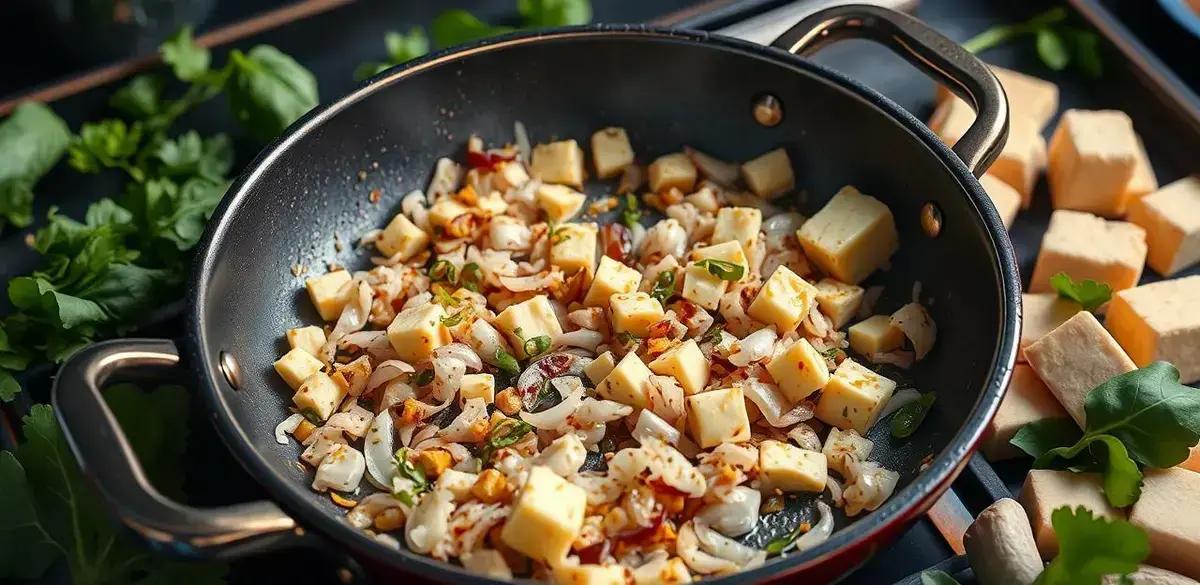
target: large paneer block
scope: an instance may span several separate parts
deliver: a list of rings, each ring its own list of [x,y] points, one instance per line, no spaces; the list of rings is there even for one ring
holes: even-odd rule
[[[693,440],[703,449],[708,449],[726,442],[734,443],[747,441],[751,437],[749,421],[744,394],[738,386],[732,388],[713,390],[692,395],[686,398],[688,426]]]
[[[1169,276],[1200,262],[1200,176],[1192,176],[1178,180],[1146,196],[1133,200],[1129,208],[1127,220],[1145,229],[1148,248],[1147,263],[1156,271],[1165,276]]]
[[[415,364],[429,359],[435,349],[452,342],[451,334],[442,321],[447,315],[441,304],[431,303],[403,310],[394,319],[387,329],[387,335],[393,348],[402,360]]]
[[[1018,360],[1025,361],[1024,353],[1025,348],[1059,326],[1082,309],[1078,304],[1055,293],[1027,294],[1022,294],[1022,327]]]
[[[1147,252],[1145,231],[1139,226],[1126,222],[1106,220],[1084,212],[1057,210],[1052,213],[1048,229],[1044,234],[1029,287],[1031,293],[1053,292],[1049,278],[1062,271],[1077,281],[1089,279],[1107,283],[1115,290],[1122,290],[1136,285],[1141,275]]]
[[[543,210],[550,221],[560,223],[568,221],[580,211],[586,201],[586,195],[563,185],[548,184],[539,185],[535,192],[535,199],[539,207]]]
[[[323,367],[323,363],[312,354],[300,348],[293,348],[274,363],[274,368],[277,372],[292,389],[298,389],[303,382],[310,376],[320,371]]]
[[[664,310],[658,300],[643,292],[613,294],[610,300],[610,308],[614,331],[621,333],[628,333],[638,337],[646,337],[651,326],[665,318]]]
[[[352,278],[347,270],[336,270],[317,277],[307,278],[305,285],[311,301],[323,320],[328,321],[336,321],[340,315],[350,296],[341,290]]]
[[[550,256],[551,264],[558,267],[567,275],[582,271],[592,275],[594,271],[598,229],[595,223],[568,223],[557,227],[551,239]]]
[[[816,284],[817,291],[816,300],[822,313],[831,320],[836,329],[841,329],[853,318],[861,306],[865,295],[865,290],[861,287],[844,283],[830,278],[824,278]]]
[[[1121,347],[1090,312],[1080,311],[1057,328],[1025,348],[1025,355],[1028,363],[1081,428],[1085,426],[1085,402],[1087,394],[1094,388],[1114,376],[1134,370],[1136,366]]]
[[[1108,217],[1119,217],[1124,215],[1130,196],[1127,186],[1133,174],[1141,149],[1130,119],[1124,112],[1113,110],[1091,111],[1071,109],[1062,115],[1050,143],[1048,176],[1053,208],[1084,211]]]
[[[710,365],[708,360],[699,348],[695,339],[689,339],[660,355],[649,364],[649,369],[657,374],[673,377],[679,382],[686,396],[700,393],[708,384],[710,375]]]
[[[465,214],[471,213],[471,208],[461,202],[456,197],[446,196],[437,200],[429,209],[428,216],[430,224],[436,228],[446,229],[449,224],[456,218]]]
[[[851,326],[848,331],[849,342],[851,349],[861,355],[868,356],[875,353],[883,353],[895,350],[902,346],[905,339],[903,331],[892,325],[890,316],[884,315],[874,315]]]
[[[576,188],[582,188],[585,177],[584,162],[584,153],[574,139],[545,144],[540,144],[534,147],[531,154],[531,173],[533,177],[547,183],[553,183],[572,186]]]
[[[323,421],[329,418],[336,410],[348,392],[348,385],[342,376],[331,377],[323,372],[317,372],[305,379],[293,397],[293,402],[300,413]]]
[[[1146,531],[1150,542],[1151,552],[1147,561],[1155,566],[1171,570],[1194,579],[1200,579],[1200,514],[1196,513],[1195,503],[1200,501],[1200,473],[1177,468],[1165,470],[1146,469],[1141,498],[1132,507],[1129,520]]]
[[[770,360],[766,366],[769,373],[785,396],[794,403],[804,399],[827,384],[830,378],[830,373],[823,357],[806,339],[800,338]]]
[[[805,318],[813,305],[818,291],[815,287],[786,267],[781,265],[771,274],[747,309],[748,315],[761,322],[774,325],[780,335],[794,330]]]
[[[1011,117],[1020,117],[1029,118],[1035,121],[1039,130],[1044,129],[1057,112],[1059,100],[1059,91],[1057,85],[1048,81],[994,65],[988,66],[1000,82],[1008,99]],[[939,85],[937,89],[937,101],[939,102],[954,96],[945,86]]]
[[[710,241],[715,242],[722,242],[735,241],[741,244],[744,254],[749,255],[758,237],[762,222],[762,213],[759,209],[744,207],[724,207],[717,212],[715,226]]]
[[[1109,305],[1105,326],[1138,367],[1160,360],[1171,362],[1179,369],[1182,383],[1188,383],[1200,380],[1200,275],[1144,285],[1118,292]]]
[[[786,149],[780,148],[764,154],[741,165],[741,176],[746,184],[757,196],[765,198],[773,198],[791,190],[795,184],[794,173]]]
[[[663,193],[673,188],[685,193],[690,193],[694,188],[697,178],[697,169],[688,156],[684,153],[672,153],[658,158],[649,165],[648,172],[649,186],[654,193]]]
[[[1015,219],[1018,211],[1022,205],[1022,195],[1009,184],[991,174],[986,174],[979,179],[981,184],[1000,216],[1005,227],[1010,229]]]
[[[1011,116],[1009,135],[1003,148],[987,172],[1007,185],[1020,194],[1021,207],[1025,208],[1029,206],[1037,177],[1046,160],[1046,144],[1035,121],[1027,117]],[[956,97],[940,103],[929,121],[929,126],[946,144],[953,146],[966,132],[975,118],[974,110],[964,101]]]
[[[634,352],[628,352],[603,379],[596,387],[597,394],[606,399],[622,403],[637,408],[646,408],[649,404],[649,385],[652,372]]]
[[[844,430],[853,429],[861,434],[865,434],[893,393],[897,385],[891,380],[850,359],[845,359],[837,368],[822,392],[815,410],[815,416],[821,421]]]
[[[624,128],[616,127],[608,127],[595,132],[591,138],[593,161],[598,177],[604,179],[615,177],[621,174],[625,167],[634,162],[634,152],[627,134]]]
[[[582,527],[587,503],[587,495],[583,489],[568,482],[545,466],[534,466],[530,469],[528,478],[518,494],[512,510],[500,533],[500,538],[505,545],[535,560],[554,566],[561,564]]]
[[[583,302],[585,306],[596,307],[608,307],[610,298],[615,294],[636,292],[642,280],[642,275],[639,271],[613,259],[606,255],[601,258],[594,277]]]
[[[378,250],[384,255],[390,257],[396,256],[399,261],[406,261],[426,249],[430,242],[429,235],[417,226],[405,215],[401,213],[396,215],[384,229],[375,243]]]
[[[1043,559],[1052,559],[1058,552],[1058,542],[1051,521],[1051,513],[1059,507],[1068,506],[1072,508],[1083,506],[1099,517],[1110,519],[1124,519],[1124,512],[1110,505],[1103,493],[1101,477],[1094,473],[1076,473],[1068,471],[1034,469],[1029,472],[1021,491],[1019,500],[1029,517],[1039,552]]]
[[[822,452],[806,450],[786,443],[768,439],[759,444],[759,476],[765,490],[779,490],[783,492],[820,492],[825,489],[828,473],[826,456]]]
[[[889,207],[877,199],[862,193],[851,185],[841,189],[824,207],[798,230],[797,235],[807,257],[823,271],[840,281],[857,285],[873,272],[886,264],[899,245],[894,219]]]
[[[525,301],[509,306],[498,315],[492,324],[504,333],[513,347],[517,358],[522,359],[526,357],[524,350],[525,340],[540,336],[546,336],[552,340],[563,333],[562,327],[552,306],[546,295],[539,295]]]
[[[1009,442],[1019,429],[1027,424],[1051,418],[1065,418],[1069,415],[1031,367],[1025,364],[1017,364],[1015,368],[1005,396],[996,414],[990,422],[982,449],[987,459],[995,461],[1019,456],[1020,452]]]

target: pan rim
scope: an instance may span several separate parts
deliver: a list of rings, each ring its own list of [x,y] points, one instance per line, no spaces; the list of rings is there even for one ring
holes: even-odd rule
[[[1019,333],[1021,288],[1014,251],[1002,222],[980,184],[960,159],[914,116],[878,92],[842,74],[779,49],[701,31],[650,26],[600,24],[514,33],[431,54],[380,73],[362,83],[357,89],[307,113],[261,151],[234,182],[214,212],[195,259],[189,285],[185,351],[190,367],[200,375],[215,427],[232,454],[277,503],[304,525],[323,533],[340,546],[380,564],[429,578],[452,578],[472,583],[503,583],[467,572],[461,567],[407,551],[390,548],[312,505],[310,491],[274,470],[236,420],[223,392],[227,387],[216,366],[219,349],[209,348],[205,337],[204,302],[208,302],[206,274],[212,273],[221,243],[236,210],[246,201],[265,170],[293,145],[321,127],[327,120],[376,92],[423,72],[475,54],[501,50],[511,46],[585,38],[622,38],[691,44],[766,61],[833,86],[849,98],[862,101],[893,119],[948,168],[972,206],[986,234],[1000,298],[999,335],[984,385],[972,410],[941,452],[936,454],[928,467],[878,509],[856,520],[813,549],[771,561],[758,568],[712,579],[714,583],[759,582],[818,567],[862,547],[870,547],[923,514],[957,477],[977,447],[1004,394],[1016,359]]]

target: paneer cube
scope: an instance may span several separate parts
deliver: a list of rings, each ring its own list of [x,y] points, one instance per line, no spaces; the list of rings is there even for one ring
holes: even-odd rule
[[[806,316],[813,305],[818,289],[786,267],[781,265],[771,274],[749,306],[747,311],[750,316],[759,321],[774,325],[780,335],[795,329]]]
[[[784,492],[820,492],[825,489],[828,473],[826,457],[821,452],[807,450],[775,440],[766,440],[759,444],[759,476],[765,490],[773,490],[777,489]]]
[[[639,271],[613,259],[606,255],[601,257],[597,270],[583,302],[588,307],[608,307],[612,295],[637,291],[642,279],[642,275]]]
[[[348,294],[341,289],[352,279],[347,270],[336,270],[317,277],[311,277],[306,280],[306,288],[312,303],[323,320],[336,322],[349,298]]]
[[[873,449],[873,442],[852,429],[844,431],[834,427],[831,428],[822,448],[822,453],[826,458],[829,469],[836,471],[845,478],[848,473],[848,463],[852,460],[859,462],[866,462]]]
[[[1096,516],[1112,520],[1125,518],[1125,514],[1109,504],[1103,493],[1100,475],[1093,473],[1076,473],[1068,471],[1035,469],[1029,472],[1020,493],[1019,500],[1028,515],[1038,549],[1043,559],[1052,559],[1058,553],[1058,542],[1051,521],[1051,515],[1055,509],[1065,506],[1073,508],[1081,506],[1089,510]]]
[[[836,329],[842,329],[855,315],[861,306],[865,293],[864,289],[856,285],[852,285],[828,278],[824,278],[816,284],[816,300],[822,313],[831,320]]]
[[[323,367],[323,363],[312,354],[300,348],[294,348],[274,362],[274,368],[277,372],[292,389],[298,389],[303,382],[310,376],[320,371]]]
[[[1039,130],[1043,129],[1058,111],[1059,93],[1058,86],[1051,82],[1015,71],[993,65],[988,66],[1000,82],[1008,99],[1011,117],[1031,118],[1036,124]],[[952,92],[940,84],[936,90],[938,103],[953,96]]]
[[[322,372],[316,372],[306,378],[293,396],[293,401],[298,411],[310,418],[314,417],[322,421],[328,419],[336,410],[347,394],[348,386],[344,378],[339,375],[331,376]]]
[[[1133,505],[1129,518],[1130,522],[1144,530],[1149,538],[1151,552],[1147,561],[1155,566],[1165,568],[1193,578],[1200,578],[1200,517],[1189,504],[1200,500],[1200,473],[1175,468],[1166,470],[1146,469],[1141,498]]]
[[[593,223],[568,223],[556,227],[551,239],[550,254],[550,263],[560,268],[567,276],[581,270],[591,275],[595,269],[595,259],[597,244],[598,227]]]
[[[327,339],[324,331],[321,327],[313,326],[289,329],[286,334],[286,337],[290,348],[295,349],[300,349],[315,357],[319,355],[321,347],[324,345]]]
[[[699,348],[695,339],[689,339],[661,354],[649,364],[649,369],[657,374],[673,377],[679,382],[686,396],[700,393],[708,385],[710,374],[710,365],[708,360]]]
[[[1031,118],[1011,116],[1009,136],[1002,150],[987,172],[1008,185],[1020,195],[1021,208],[1029,206],[1037,177],[1046,160],[1046,145],[1038,126]],[[930,120],[929,126],[946,144],[953,146],[965,133],[975,118],[974,110],[964,101],[955,97],[940,103]]]
[[[521,187],[530,180],[529,174],[522,163],[518,161],[501,162],[496,166],[491,178],[493,187],[502,191]]]
[[[750,279],[749,263],[740,243],[736,241],[725,241],[720,243],[694,249],[691,253],[692,261],[698,261],[706,259],[715,259],[741,266],[743,270],[742,282]]]
[[[684,282],[681,297],[709,310],[717,310],[721,298],[725,293],[729,283],[710,273],[706,268],[692,263],[686,269],[684,273]]]
[[[1190,176],[1174,182],[1148,195],[1134,200],[1130,205],[1127,220],[1145,229],[1148,248],[1147,263],[1156,271],[1165,276],[1170,276],[1200,262],[1200,176]]]
[[[545,466],[533,466],[500,533],[500,539],[505,545],[533,559],[553,567],[561,564],[582,527],[587,503],[587,496],[584,490],[560,477]]]
[[[539,295],[525,301],[511,305],[503,310],[495,319],[492,324],[504,333],[513,347],[517,358],[521,359],[525,358],[524,345],[526,340],[539,336],[545,336],[553,339],[564,332],[547,295]]]
[[[396,215],[385,228],[375,243],[376,247],[384,256],[391,257],[395,256],[400,262],[406,261],[426,249],[430,242],[429,235],[418,227],[405,215],[401,213]]]
[[[471,208],[464,204],[454,197],[443,197],[435,202],[428,210],[428,217],[431,226],[445,230],[453,220],[461,215],[471,213]]]
[[[1085,427],[1085,400],[1089,391],[1114,376],[1134,370],[1136,366],[1119,345],[1090,312],[1080,311],[1057,328],[1026,347],[1025,354],[1028,363],[1081,428]]]
[[[895,382],[859,364],[851,359],[844,359],[823,389],[814,414],[819,420],[843,430],[853,429],[862,434],[866,433],[884,406],[890,399],[896,387]]]
[[[387,329],[387,335],[391,345],[398,355],[400,359],[415,364],[429,359],[435,349],[452,342],[451,334],[442,321],[447,315],[442,305],[430,302],[424,305],[403,310],[394,319]]]
[[[634,162],[634,153],[625,129],[617,127],[608,127],[594,133],[591,138],[591,143],[594,166],[598,177],[602,179],[612,178],[621,174],[625,167]]]
[[[626,585],[627,581],[624,567],[620,565],[579,564],[581,565],[561,566],[554,568],[553,575],[555,585]]]
[[[735,241],[741,244],[744,254],[748,256],[758,238],[762,222],[762,213],[759,209],[744,207],[725,207],[717,211],[715,227],[710,242],[724,242]]]
[[[842,188],[824,207],[798,230],[797,235],[807,257],[823,271],[840,281],[852,284],[859,284],[874,271],[885,265],[898,247],[898,236],[891,211],[886,205],[873,197],[863,194],[852,186]]]
[[[662,193],[674,188],[678,189],[682,192],[689,193],[693,190],[697,177],[697,169],[688,156],[683,153],[672,153],[658,158],[648,167],[649,186],[654,193]]]
[[[485,373],[464,374],[461,379],[460,400],[464,402],[473,398],[479,398],[483,399],[485,403],[490,404],[494,403],[495,391],[494,375]]]
[[[902,330],[892,325],[890,317],[885,315],[874,315],[865,320],[851,326],[848,331],[850,348],[861,355],[868,356],[872,354],[889,352],[899,348],[903,345],[905,337]]]
[[[1027,294],[1022,294],[1022,327],[1020,345],[1019,361],[1025,361],[1024,352],[1025,348],[1062,324],[1082,309],[1078,303],[1062,297],[1056,293]]]
[[[1057,210],[1052,213],[1049,226],[1043,238],[1029,287],[1031,293],[1052,292],[1050,277],[1063,271],[1077,281],[1089,279],[1107,283],[1115,290],[1122,290],[1136,285],[1141,275],[1147,252],[1145,231],[1141,227],[1127,222],[1108,221],[1084,212]]]
[[[652,373],[633,351],[625,355],[600,383],[596,387],[597,394],[604,398],[632,406],[636,408],[645,408],[649,405],[648,390]]]
[[[1088,212],[1108,217],[1124,216],[1130,195],[1126,188],[1133,174],[1140,150],[1138,139],[1129,116],[1123,112],[1114,110],[1092,111],[1071,109],[1063,113],[1050,143],[1048,177],[1053,208]]]
[[[535,199],[538,205],[546,214],[549,220],[558,223],[566,222],[579,213],[586,201],[586,195],[571,188],[563,185],[544,184],[537,187],[535,194]]]
[[[606,377],[611,373],[615,366],[615,360],[611,351],[606,351],[594,359],[583,368],[584,373],[593,385],[597,385]]]
[[[734,443],[748,441],[751,437],[749,420],[746,407],[746,400],[740,387],[712,390],[686,397],[688,427],[693,440],[703,449],[708,449],[727,442]]]
[[[547,183],[552,183],[572,186],[580,190],[586,177],[584,166],[584,153],[574,139],[545,144],[539,144],[532,149],[530,169],[533,177]]]
[[[767,364],[767,370],[785,396],[794,403],[803,400],[826,385],[831,377],[823,356],[805,339],[800,337],[783,351],[775,355]]]
[[[1007,183],[991,174],[986,174],[979,179],[1002,221],[1005,227],[1010,229],[1022,204],[1022,197],[1020,193]]]
[[[487,216],[496,216],[505,212],[508,207],[508,203],[498,191],[491,191],[488,195],[477,198],[476,207]]]
[[[793,168],[785,148],[778,148],[749,161],[741,165],[741,175],[748,188],[758,196],[764,198],[773,198],[783,194],[794,188],[795,182]]]
[[[1136,365],[1143,367],[1154,361],[1168,361],[1179,369],[1182,384],[1200,380],[1200,274],[1188,277],[1143,285],[1115,293],[1109,307],[1104,325]]]
[[[665,314],[661,304],[647,293],[639,292],[614,294],[610,298],[610,304],[614,331],[628,333],[638,337],[646,337],[650,326],[665,318]]]
[[[1158,180],[1141,138],[1137,136],[1137,150],[1133,173],[1126,186],[1126,196],[1130,204],[1147,194],[1156,191],[1159,187]]]
[[[1068,414],[1030,366],[1018,363],[1015,368],[1005,396],[996,414],[989,424],[982,448],[983,453],[990,460],[995,461],[1019,456],[1020,452],[1009,442],[1019,429],[1030,423],[1053,418],[1066,418]]]

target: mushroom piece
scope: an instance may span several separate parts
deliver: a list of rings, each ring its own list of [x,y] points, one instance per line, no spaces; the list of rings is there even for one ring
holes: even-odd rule
[[[996,502],[981,512],[964,534],[964,545],[971,565],[981,585],[1031,585],[1043,571],[1043,564],[1034,539],[1032,530],[1024,508],[1013,499],[1005,498]]]

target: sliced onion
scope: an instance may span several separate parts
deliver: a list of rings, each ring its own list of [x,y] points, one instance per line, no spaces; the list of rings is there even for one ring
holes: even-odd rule
[[[574,413],[581,406],[584,392],[582,386],[575,391],[563,397],[560,403],[543,411],[535,413],[524,411],[520,412],[521,419],[540,430],[555,430],[561,428]]]
[[[818,510],[819,519],[816,525],[812,527],[809,531],[797,538],[793,543],[798,552],[801,552],[813,548],[826,541],[832,535],[834,524],[834,520],[832,512],[829,506],[822,501],[819,500],[815,503]]]
[[[937,331],[936,324],[923,306],[918,303],[908,303],[891,315],[890,325],[903,331],[912,344],[916,360],[922,360],[932,348],[936,340]]]
[[[649,408],[657,415],[669,423],[674,424],[685,414],[685,394],[679,383],[674,377],[669,376],[651,375],[648,396]]]
[[[390,381],[386,384],[378,405],[378,412],[381,413],[400,405],[409,398],[415,398],[416,394],[414,389],[411,386],[397,378]]]
[[[735,344],[733,350],[727,358],[734,366],[744,367],[754,362],[770,357],[776,340],[778,336],[773,328],[766,328],[757,330]]]
[[[349,411],[335,413],[326,421],[325,428],[337,429],[353,437],[358,438],[364,436],[368,429],[374,417],[372,412],[356,404],[355,403]]]
[[[921,398],[921,393],[917,390],[913,388],[904,388],[894,392],[892,396],[882,409],[875,420],[881,420],[908,404],[916,401]]]
[[[679,528],[676,543],[676,553],[688,567],[697,573],[705,575],[734,573],[741,569],[736,563],[710,554],[700,549],[698,536],[693,526],[694,521],[688,521]]]
[[[684,150],[688,157],[704,177],[726,187],[731,186],[736,183],[740,173],[737,165],[719,159],[685,145]]]
[[[407,507],[390,493],[375,493],[362,498],[358,503],[346,516],[348,522],[357,528],[364,529],[371,527],[373,520],[377,515],[390,508],[399,508],[407,513]],[[391,491],[390,485],[383,489]]]
[[[640,413],[634,428],[631,433],[632,437],[642,443],[650,436],[674,445],[678,444],[681,434],[679,430],[672,426],[659,416],[647,409],[643,409]]]
[[[646,465],[650,472],[648,479],[659,479],[671,487],[692,497],[699,497],[705,494],[707,484],[704,475],[684,456],[675,448],[663,441],[652,437],[645,437],[641,449],[647,454]]]
[[[835,506],[842,506],[844,503],[844,489],[841,483],[831,475],[827,475],[826,485],[826,489],[830,492],[831,498]]]
[[[465,403],[461,411],[446,428],[442,429],[439,434],[442,439],[452,442],[477,442],[483,438],[476,435],[474,430],[478,421],[488,416],[486,404],[483,398],[478,397],[469,399]]]
[[[804,215],[794,212],[784,212],[767,218],[763,221],[762,228],[765,233],[769,236],[785,236],[795,233],[803,224],[807,219]]]
[[[369,353],[374,358],[384,360],[395,358],[396,354],[385,331],[360,331],[348,334],[340,339],[337,344],[339,349],[358,348]]]
[[[693,527],[701,548],[714,556],[728,560],[737,564],[741,570],[748,570],[761,565],[765,560],[766,552],[748,546],[721,534],[698,519],[693,519]]]
[[[724,500],[708,504],[694,517],[702,523],[729,537],[737,537],[748,533],[753,530],[759,519],[759,512],[762,496],[758,490],[743,486],[734,486]]]
[[[660,221],[648,230],[640,243],[640,252],[641,258],[645,259],[655,255],[663,256],[668,255],[678,258],[682,258],[686,252],[688,241],[687,232],[677,220],[668,218]]]
[[[357,285],[357,293],[347,302],[321,350],[321,357],[326,363],[331,362],[341,338],[348,334],[361,330],[366,324],[370,314],[373,296],[372,288],[365,282],[359,281]]]
[[[778,428],[789,426],[812,417],[811,409],[802,408],[803,402],[797,405],[797,409],[789,409],[789,401],[776,386],[762,382],[755,378],[751,378],[740,384],[746,398],[756,405],[764,417],[771,426]],[[806,413],[808,418],[803,418]]]
[[[365,470],[364,456],[357,450],[347,445],[343,444],[338,446],[323,458],[317,469],[312,486],[314,490],[322,492],[331,489],[343,492],[351,492],[357,489]]]
[[[583,399],[576,411],[573,419],[580,427],[588,427],[598,424],[615,421],[633,413],[633,407],[609,400],[600,400],[589,397]]]
[[[379,387],[390,382],[396,378],[403,374],[415,372],[415,368],[411,365],[401,360],[395,359],[381,362],[375,369],[367,381],[365,394],[369,394],[375,391]]]
[[[473,550],[468,550],[462,553],[459,558],[463,566],[467,571],[493,579],[509,581],[513,579],[513,573],[501,553],[495,549],[481,548]]]
[[[478,354],[470,347],[463,343],[455,342],[440,347],[434,350],[433,355],[437,358],[443,357],[456,359],[462,361],[469,370],[478,371],[482,369],[483,364]]]
[[[364,439],[363,450],[368,481],[377,488],[383,490],[390,490],[396,473],[396,467],[394,461],[394,422],[390,413],[385,410],[373,420]]]
[[[455,193],[462,179],[463,173],[462,166],[448,158],[443,157],[437,161],[428,187],[425,191],[431,201],[436,201],[439,197]]]
[[[867,361],[874,364],[889,364],[904,369],[910,368],[914,361],[914,352],[903,350],[896,350],[889,352],[877,352],[866,355]]]
[[[424,495],[408,516],[405,525],[405,539],[409,549],[420,554],[429,554],[437,545],[450,538],[449,527],[449,519],[455,507],[453,496],[449,491],[435,490]]]
[[[800,448],[813,451],[822,451],[822,444],[820,439],[815,430],[807,424],[799,424],[787,432],[787,437],[797,444]]]
[[[499,276],[498,279],[501,286],[510,291],[515,292],[521,292],[536,291],[548,288],[554,284],[562,281],[562,273],[558,271],[548,271],[541,273],[523,277],[511,276]]]
[[[475,319],[471,325],[468,342],[478,354],[488,360],[494,360],[499,350],[506,350],[508,345],[503,336],[496,328],[482,319]]]
[[[574,331],[563,333],[554,337],[552,341],[552,345],[558,347],[576,347],[588,350],[594,352],[604,341],[604,335],[596,331],[585,329],[579,329]]]
[[[455,396],[452,394],[444,399],[440,404],[431,404],[418,400],[405,402],[406,407],[414,404],[419,411],[414,418],[417,422],[426,420],[436,414],[449,407],[453,401]]]
[[[287,434],[292,433],[304,420],[304,416],[298,413],[294,413],[276,426],[274,433],[275,439],[277,443],[284,445],[288,444]]]
[[[862,302],[855,316],[858,319],[864,319],[870,316],[874,313],[874,309],[880,297],[884,291],[884,286],[872,286],[865,291]]]
[[[527,162],[531,161],[531,142],[526,127],[520,120],[514,121],[514,138],[521,160]]]
[[[452,400],[461,386],[462,377],[466,374],[466,364],[457,358],[449,357],[435,357],[432,361],[434,375],[431,387],[430,396],[444,401]]]

